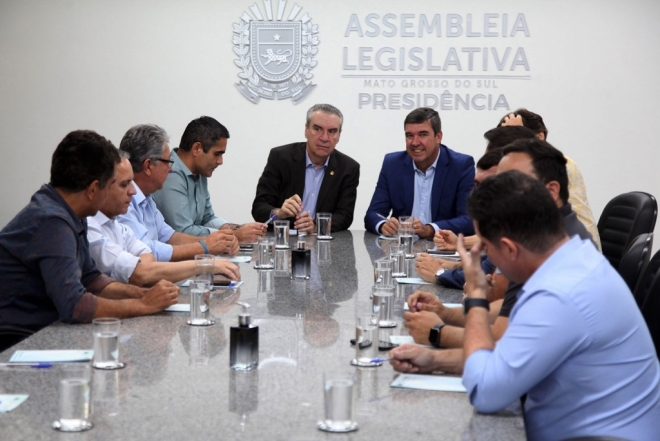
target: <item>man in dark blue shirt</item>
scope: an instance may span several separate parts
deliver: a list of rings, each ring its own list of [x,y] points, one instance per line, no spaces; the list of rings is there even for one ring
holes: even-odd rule
[[[121,318],[155,313],[177,302],[179,289],[169,282],[162,281],[150,290],[123,284],[101,274],[89,254],[86,217],[95,215],[106,199],[109,187],[114,179],[115,165],[121,161],[117,150],[108,140],[91,131],[76,131],[67,135],[59,145],[53,155],[51,169],[51,181],[35,193],[30,202],[0,233],[0,326],[12,326],[36,331],[59,319],[68,323],[89,323],[93,317],[111,316]]]

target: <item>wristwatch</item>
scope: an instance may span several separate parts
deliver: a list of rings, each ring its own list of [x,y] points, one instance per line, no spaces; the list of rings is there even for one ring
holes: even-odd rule
[[[479,298],[465,298],[464,303],[464,313],[467,314],[470,309],[474,307],[482,307],[489,311],[489,303],[487,299]]]
[[[441,269],[437,270],[435,274],[437,280],[446,270],[444,269],[446,268],[439,268]]]
[[[441,323],[431,328],[429,336],[429,340],[431,344],[435,347],[440,348],[441,335],[441,331],[445,324]]]

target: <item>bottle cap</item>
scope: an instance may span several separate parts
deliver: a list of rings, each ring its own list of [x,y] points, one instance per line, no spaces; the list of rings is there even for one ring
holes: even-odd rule
[[[239,314],[238,318],[239,326],[250,326],[252,322],[251,317],[247,309],[251,306],[249,304],[242,302],[238,302],[239,305],[243,306],[243,311]]]
[[[306,248],[306,244],[304,240],[298,240],[297,243],[296,249],[299,250],[305,250]]]

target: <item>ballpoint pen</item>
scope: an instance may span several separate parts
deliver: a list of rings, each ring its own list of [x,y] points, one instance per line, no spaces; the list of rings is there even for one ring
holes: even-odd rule
[[[387,217],[379,213],[376,213],[377,216],[382,219],[387,221],[388,219]]]
[[[274,214],[263,224],[267,226],[269,224],[277,217],[277,214]]]
[[[391,360],[393,358],[378,358],[378,357],[370,360],[371,363],[380,363]]]
[[[51,363],[45,363],[41,362],[37,363],[15,363],[9,362],[11,363],[0,363],[0,367],[21,367],[42,368],[49,368],[53,366],[53,364]]]

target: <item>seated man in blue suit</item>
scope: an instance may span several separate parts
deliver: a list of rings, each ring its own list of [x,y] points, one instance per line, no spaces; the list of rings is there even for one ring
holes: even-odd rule
[[[472,222],[466,212],[466,201],[474,185],[475,172],[473,157],[452,151],[441,143],[442,138],[440,115],[432,108],[418,108],[409,113],[404,122],[406,142],[406,151],[386,154],[376,188],[364,220],[366,230],[387,236],[397,235],[398,222],[397,217],[413,215],[414,219],[414,233],[421,238],[432,238],[437,230],[444,229],[467,235],[474,234]],[[391,218],[386,218],[391,212]]]

